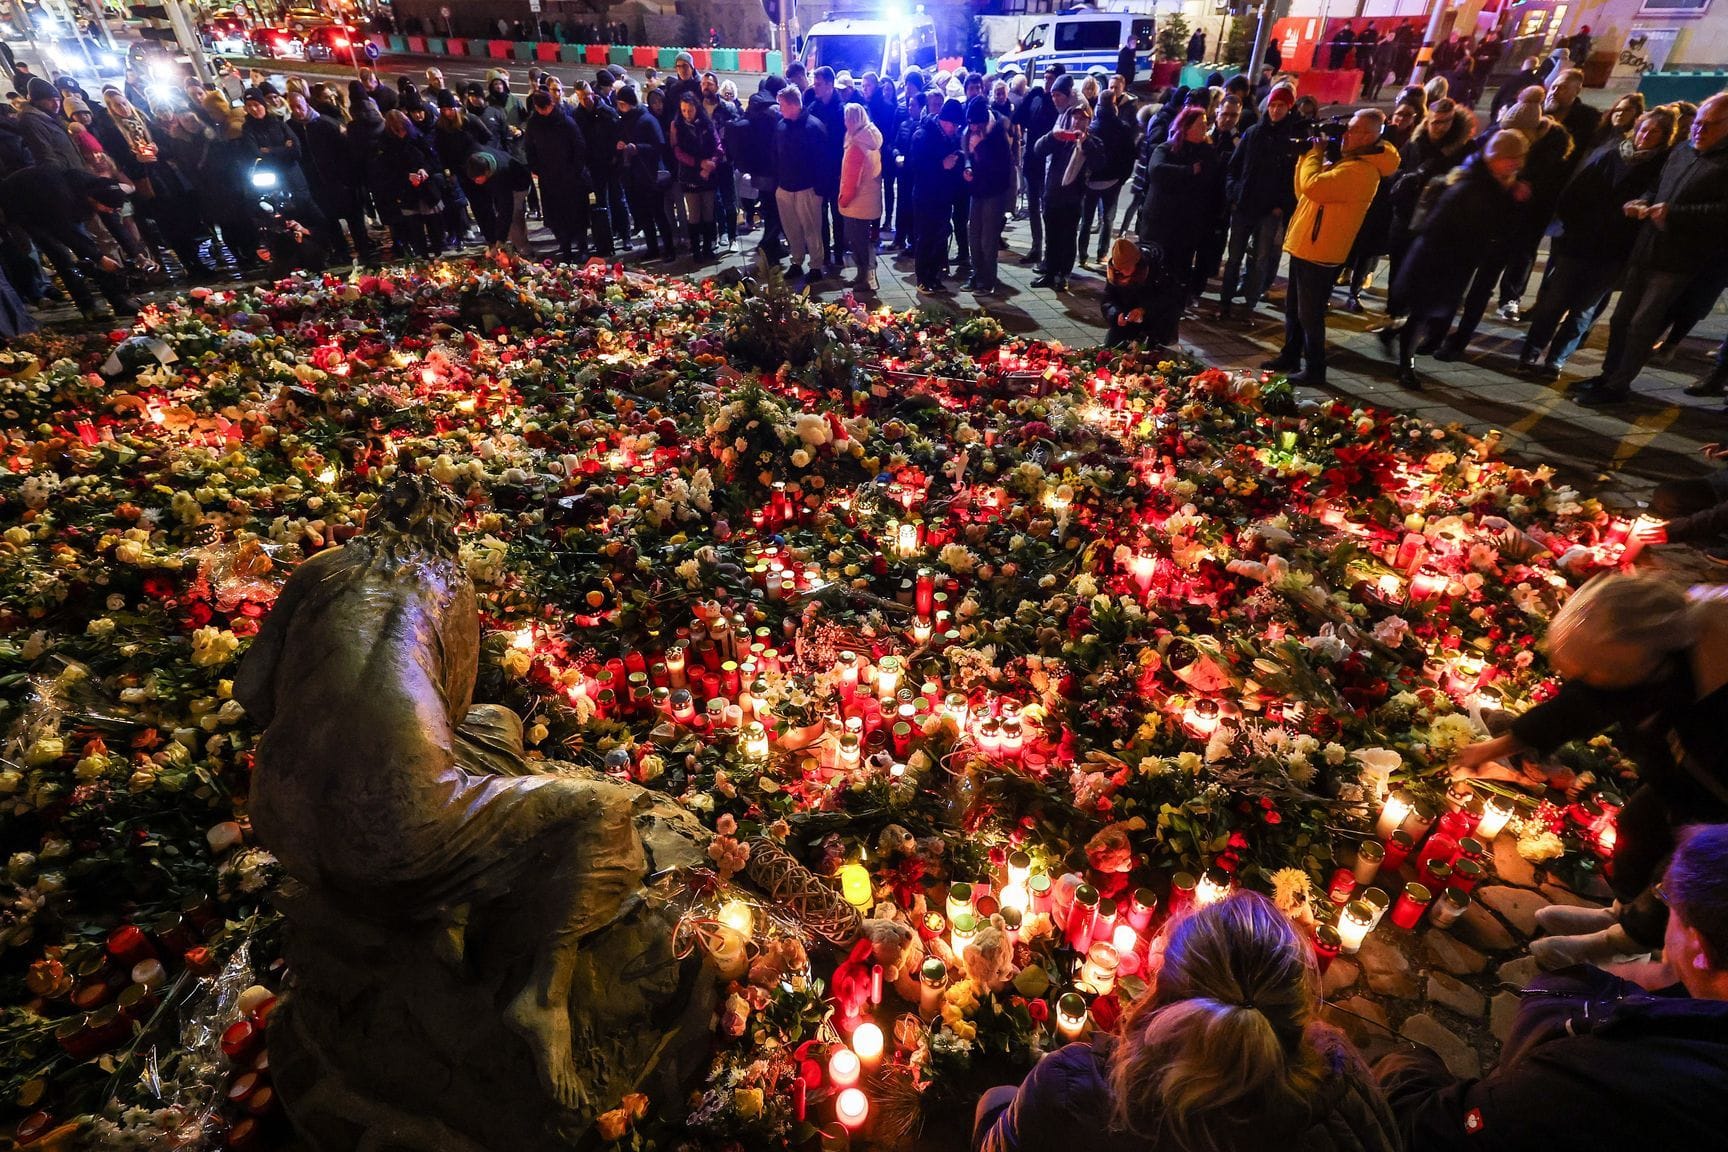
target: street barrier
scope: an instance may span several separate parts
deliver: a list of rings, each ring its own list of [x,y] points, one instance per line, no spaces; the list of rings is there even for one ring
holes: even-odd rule
[[[561,43],[556,41],[516,41],[500,39],[474,39],[372,34],[366,38],[382,54],[476,57],[496,60],[546,63],[610,65],[631,69],[656,68],[670,73],[680,52],[689,52],[698,71],[707,71],[780,74],[783,70],[783,53],[761,49],[709,48],[580,44]]]
[[[1638,90],[1644,95],[1647,103],[1652,106],[1679,101],[1698,103],[1728,88],[1728,72],[1717,70],[1705,71],[1684,71],[1649,72],[1640,77]]]

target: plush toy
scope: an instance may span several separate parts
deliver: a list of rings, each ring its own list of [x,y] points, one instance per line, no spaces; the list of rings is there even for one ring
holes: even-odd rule
[[[1093,882],[1102,898],[1119,899],[1130,887],[1129,875],[1134,863],[1134,854],[1130,841],[1128,825],[1121,823],[1111,823],[1093,836],[1084,849],[1088,863],[1094,875]]]
[[[809,969],[808,955],[801,941],[790,936],[769,941],[751,964],[748,975],[748,983],[761,987],[772,988],[783,980],[790,979],[799,987]]]
[[[962,962],[968,977],[978,986],[998,993],[1013,979],[1017,971],[1014,963],[1012,942],[1003,927],[1001,917],[994,917],[992,923],[983,927],[963,949]]]
[[[872,987],[872,968],[881,965],[884,985],[894,984],[899,991],[897,980],[908,967],[915,974],[921,954],[918,950],[916,933],[907,925],[891,919],[871,918],[863,920],[859,938],[844,961],[835,970],[832,987],[842,1017],[857,1016],[870,998]]]

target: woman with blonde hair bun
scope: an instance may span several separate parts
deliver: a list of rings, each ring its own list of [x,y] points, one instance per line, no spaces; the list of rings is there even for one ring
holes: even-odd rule
[[[981,1152],[1131,1152],[1333,1152],[1396,1152],[1402,1147],[1393,1118],[1361,1058],[1340,1033],[1318,1020],[1318,980],[1311,949],[1286,916],[1261,894],[1242,892],[1178,918],[1165,928],[1161,966],[1151,987],[1125,1015],[1120,1033],[1068,1045],[1043,1059],[1018,1088],[995,1088],[980,1101],[974,1147]]]
[[[1615,740],[1638,764],[1641,783],[1617,816],[1610,877],[1615,903],[1607,909],[1554,906],[1537,912],[1537,923],[1551,935],[1533,942],[1530,951],[1545,968],[1620,962],[1661,947],[1669,913],[1651,887],[1676,843],[1676,829],[1689,824],[1728,822],[1728,598],[1691,598],[1683,588],[1654,577],[1608,574],[1586,583],[1556,614],[1545,639],[1549,662],[1564,684],[1554,696],[1519,716],[1504,734],[1459,750],[1457,775],[1476,776],[1502,772],[1493,765],[1527,751],[1545,759],[1566,742],[1592,737],[1617,725]]]

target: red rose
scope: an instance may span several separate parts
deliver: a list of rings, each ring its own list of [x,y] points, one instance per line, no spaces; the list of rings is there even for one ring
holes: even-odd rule
[[[1111,1032],[1116,1029],[1121,1013],[1120,1000],[1113,994],[1098,997],[1091,1003],[1091,1014],[1095,1027],[1100,1031]]]
[[[1050,1011],[1048,1001],[1041,999],[1035,999],[1028,1002],[1027,1011],[1033,1021],[1038,1024],[1042,1024],[1047,1021]]]

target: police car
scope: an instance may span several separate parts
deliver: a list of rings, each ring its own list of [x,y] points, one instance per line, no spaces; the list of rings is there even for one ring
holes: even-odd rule
[[[996,62],[999,72],[1011,64],[1036,81],[1051,63],[1061,63],[1067,73],[1081,75],[1096,66],[1114,74],[1122,47],[1133,44],[1136,54],[1136,69],[1142,76],[1151,72],[1155,46],[1155,22],[1150,16],[1119,12],[1103,12],[1089,6],[1078,6],[1038,20],[1023,36],[1018,50],[1001,55]]]

